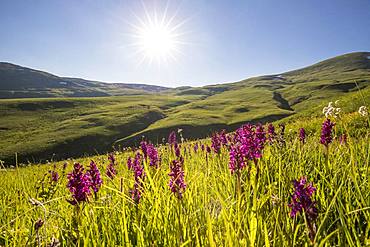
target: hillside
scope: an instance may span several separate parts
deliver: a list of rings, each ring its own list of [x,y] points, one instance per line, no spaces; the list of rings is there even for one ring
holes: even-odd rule
[[[200,100],[172,109],[167,117],[153,123],[144,131],[122,139],[118,143],[129,143],[133,140],[138,141],[142,135],[149,136],[156,139],[160,139],[166,135],[169,129],[183,128],[188,131],[187,136],[193,137],[208,134],[213,130],[223,128],[231,131],[241,124],[248,121],[255,122],[273,121],[309,111],[317,106],[321,107],[329,101],[338,99],[343,96],[354,97],[353,102],[357,102],[359,95],[356,91],[361,88],[366,96],[367,103],[361,100],[361,104],[369,104],[370,96],[369,92],[370,80],[370,52],[347,54],[326,60],[305,68],[275,75],[260,76],[229,84],[223,84],[183,90],[176,95],[201,95],[205,97]]]
[[[76,78],[61,77],[45,72],[24,67],[9,63],[0,62],[0,98],[32,98],[55,97],[88,97],[107,96],[132,95],[154,93],[166,90],[168,89],[164,87],[141,84],[110,83],[106,83],[97,81],[92,81]]]
[[[76,83],[86,83],[93,92],[104,92],[106,97],[91,97],[87,98],[65,97],[67,89],[63,88],[59,98],[37,99],[0,99],[0,136],[0,159],[10,163],[14,163],[14,153],[17,152],[19,161],[25,162],[52,158],[57,159],[81,156],[85,154],[101,153],[112,149],[112,144],[116,147],[137,144],[145,136],[154,142],[161,142],[172,129],[183,128],[184,137],[190,139],[204,137],[216,130],[223,129],[231,131],[246,122],[269,122],[281,119],[290,119],[310,113],[320,114],[320,108],[329,101],[339,99],[347,103],[344,107],[353,111],[360,105],[370,105],[370,52],[358,52],[344,55],[329,59],[305,68],[280,74],[255,77],[233,83],[196,87],[185,87],[170,89],[159,88],[150,90],[145,86],[132,86],[131,91],[126,88],[130,85],[123,84],[121,94],[136,94],[131,96],[115,96],[120,85],[81,81]],[[44,82],[52,85],[57,79],[51,79]],[[25,76],[23,82],[16,85],[26,85],[27,81]],[[107,86],[111,86],[115,89],[108,91]],[[47,77],[55,78],[51,75],[46,73]],[[45,72],[36,72],[43,76]],[[53,94],[59,90],[53,88]],[[7,88],[2,83],[0,88]],[[63,78],[64,81],[75,80]],[[357,90],[361,88],[361,95]]]

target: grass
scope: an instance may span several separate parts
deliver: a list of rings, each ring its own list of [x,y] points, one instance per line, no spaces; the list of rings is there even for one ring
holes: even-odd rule
[[[137,205],[131,200],[129,192],[134,182],[133,172],[128,170],[126,163],[128,157],[134,155],[133,151],[116,153],[118,176],[112,180],[103,175],[103,185],[96,198],[91,198],[89,203],[80,206],[80,212],[66,201],[70,196],[66,186],[67,181],[64,173],[57,184],[49,187],[48,180],[42,180],[43,176],[52,168],[53,163],[0,171],[0,245],[9,246],[41,245],[50,244],[53,238],[67,246],[270,246],[307,246],[311,245],[302,215],[294,219],[289,216],[290,209],[288,205],[293,188],[292,180],[304,176],[318,189],[314,194],[320,214],[315,222],[317,233],[314,241],[317,246],[366,246],[370,244],[370,160],[369,119],[360,116],[356,113],[342,113],[341,118],[335,120],[334,140],[330,147],[329,159],[326,159],[324,148],[319,142],[321,125],[323,116],[289,121],[286,130],[286,146],[277,144],[267,145],[259,162],[260,172],[257,180],[254,165],[250,163],[251,171],[249,175],[246,168],[242,173],[242,195],[236,195],[236,177],[229,172],[228,165],[229,156],[227,149],[223,148],[221,154],[194,152],[193,147],[194,142],[182,143],[182,154],[185,160],[184,167],[187,188],[181,201],[169,191],[169,162],[176,158],[166,145],[158,147],[162,159],[160,167],[156,169],[145,164],[147,176],[144,182],[144,191],[141,202]],[[67,160],[67,172],[71,171],[73,162],[80,162],[86,166],[93,158],[104,175],[108,161],[105,155],[74,160]],[[301,127],[306,127],[308,134],[307,142],[303,145],[298,141],[297,130]],[[342,146],[338,140],[338,136],[343,133],[348,134],[348,143]],[[34,223],[40,219],[45,223],[36,234]],[[63,174],[63,162],[56,163],[56,169]],[[39,201],[37,205],[29,203],[32,198]],[[44,188],[44,198],[37,187]],[[209,146],[209,140],[199,141]]]

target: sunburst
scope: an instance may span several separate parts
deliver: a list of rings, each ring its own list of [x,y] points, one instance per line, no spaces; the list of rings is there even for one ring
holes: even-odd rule
[[[181,29],[187,20],[182,20],[180,21],[176,19],[177,10],[174,15],[170,16],[168,14],[168,6],[162,14],[158,14],[157,11],[149,12],[144,5],[145,16],[141,18],[136,15],[136,23],[130,23],[133,28],[131,36],[135,39],[132,44],[135,48],[135,55],[141,56],[139,63],[140,65],[144,62],[151,64],[155,62],[159,65],[177,60],[179,54],[183,54],[181,48],[185,43],[183,39],[185,32],[182,32]]]

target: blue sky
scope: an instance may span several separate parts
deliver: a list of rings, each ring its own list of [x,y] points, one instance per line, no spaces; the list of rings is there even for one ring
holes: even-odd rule
[[[102,1],[83,0],[79,1],[69,0],[9,1],[1,0],[0,5],[0,61],[6,61],[46,71],[63,76],[79,77],[109,82],[122,82],[155,84],[173,87],[184,85],[197,86],[201,85],[235,81],[257,75],[278,73],[305,66],[336,55],[356,51],[370,51],[370,0],[333,0],[329,1],[315,0],[300,1],[252,0],[239,1],[201,0],[141,1],[137,0],[127,1],[110,0]],[[175,55],[176,60],[159,63],[140,62],[142,54],[136,54],[137,48],[133,46],[135,30],[132,26],[138,24],[138,18],[145,19],[144,5],[149,15],[162,15],[167,5],[167,17],[175,16],[173,23],[184,23],[175,31],[180,34],[178,38],[183,44],[177,46],[181,52]]]

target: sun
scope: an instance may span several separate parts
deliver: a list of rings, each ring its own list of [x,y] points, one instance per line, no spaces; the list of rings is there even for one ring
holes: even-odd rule
[[[182,53],[180,47],[185,43],[182,39],[184,33],[180,32],[180,28],[186,21],[176,22],[175,16],[168,18],[166,12],[160,16],[155,11],[153,15],[151,15],[145,10],[145,18],[143,19],[136,16],[137,23],[132,25],[134,28],[132,36],[135,38],[133,44],[136,48],[136,54],[141,54],[140,64],[146,61],[150,64],[157,61],[157,64],[167,63],[176,60],[178,55]]]
[[[138,39],[138,44],[141,48],[144,53],[151,59],[160,58],[164,58],[172,55],[176,49],[176,40],[173,32],[167,27],[161,23],[151,23],[146,26],[140,29],[138,35],[139,41]]]

